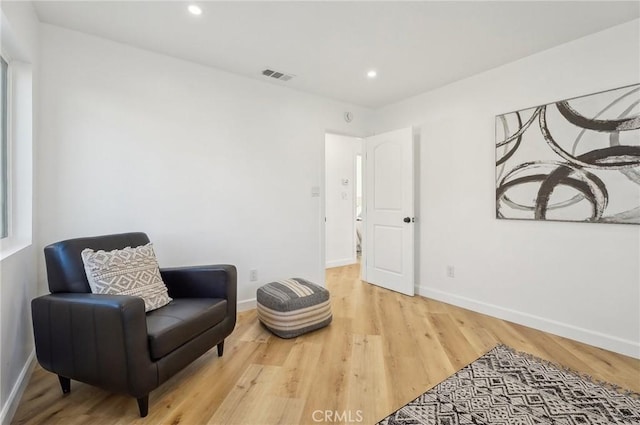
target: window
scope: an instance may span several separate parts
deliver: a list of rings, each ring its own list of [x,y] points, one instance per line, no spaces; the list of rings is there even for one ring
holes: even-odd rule
[[[8,65],[4,58],[0,57],[1,66],[0,77],[0,135],[1,139],[0,144],[0,239],[8,236],[8,110],[8,86],[7,81]]]
[[[32,245],[33,227],[33,176],[33,68],[30,58],[36,54],[32,52],[24,50],[30,43],[19,43],[20,38],[12,32],[10,27],[3,25],[0,43],[0,261]],[[6,19],[4,12],[0,14],[4,25]]]

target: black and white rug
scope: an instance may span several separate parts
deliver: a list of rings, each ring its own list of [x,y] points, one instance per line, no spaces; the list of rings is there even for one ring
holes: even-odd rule
[[[560,425],[623,424],[640,424],[640,402],[638,394],[626,393],[595,383],[587,378],[565,370],[530,355],[519,353],[505,346],[498,346],[381,421],[378,425],[456,425],[461,424],[511,425],[548,424]]]

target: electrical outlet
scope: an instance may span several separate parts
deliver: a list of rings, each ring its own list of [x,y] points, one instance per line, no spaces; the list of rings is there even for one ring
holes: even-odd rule
[[[258,271],[256,269],[252,269],[251,271],[250,269],[250,281],[257,281],[258,279]]]
[[[447,265],[446,269],[446,273],[449,278],[454,278],[455,276],[455,269],[453,265]]]

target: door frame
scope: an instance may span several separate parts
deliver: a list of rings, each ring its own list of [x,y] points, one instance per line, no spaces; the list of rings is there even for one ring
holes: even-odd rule
[[[369,135],[364,135],[337,131],[330,129],[325,129],[323,136],[323,141],[321,153],[320,182],[319,186],[320,190],[319,214],[320,220],[320,249],[319,264],[321,275],[325,277],[322,284],[326,283],[326,220],[326,159],[325,155],[326,143],[326,135],[329,134],[362,139],[362,183],[363,203],[362,218],[366,221],[366,210],[363,206],[366,192],[367,171],[366,162],[366,138],[387,132],[387,131],[376,132]],[[415,293],[419,293],[417,288],[420,270],[419,258],[420,242],[420,195],[420,133],[419,128],[411,124],[413,141],[412,149],[414,162],[413,173],[413,194],[415,223],[411,223],[414,227],[413,270],[414,277]],[[360,273],[360,280],[367,281],[366,264],[366,241],[367,233],[363,224],[361,248]]]

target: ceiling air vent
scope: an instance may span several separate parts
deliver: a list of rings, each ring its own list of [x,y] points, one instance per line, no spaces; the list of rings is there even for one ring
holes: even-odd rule
[[[293,78],[294,76],[295,75],[287,74],[282,72],[276,71],[270,69],[266,69],[262,71],[262,75],[279,80],[283,81],[287,81]]]

